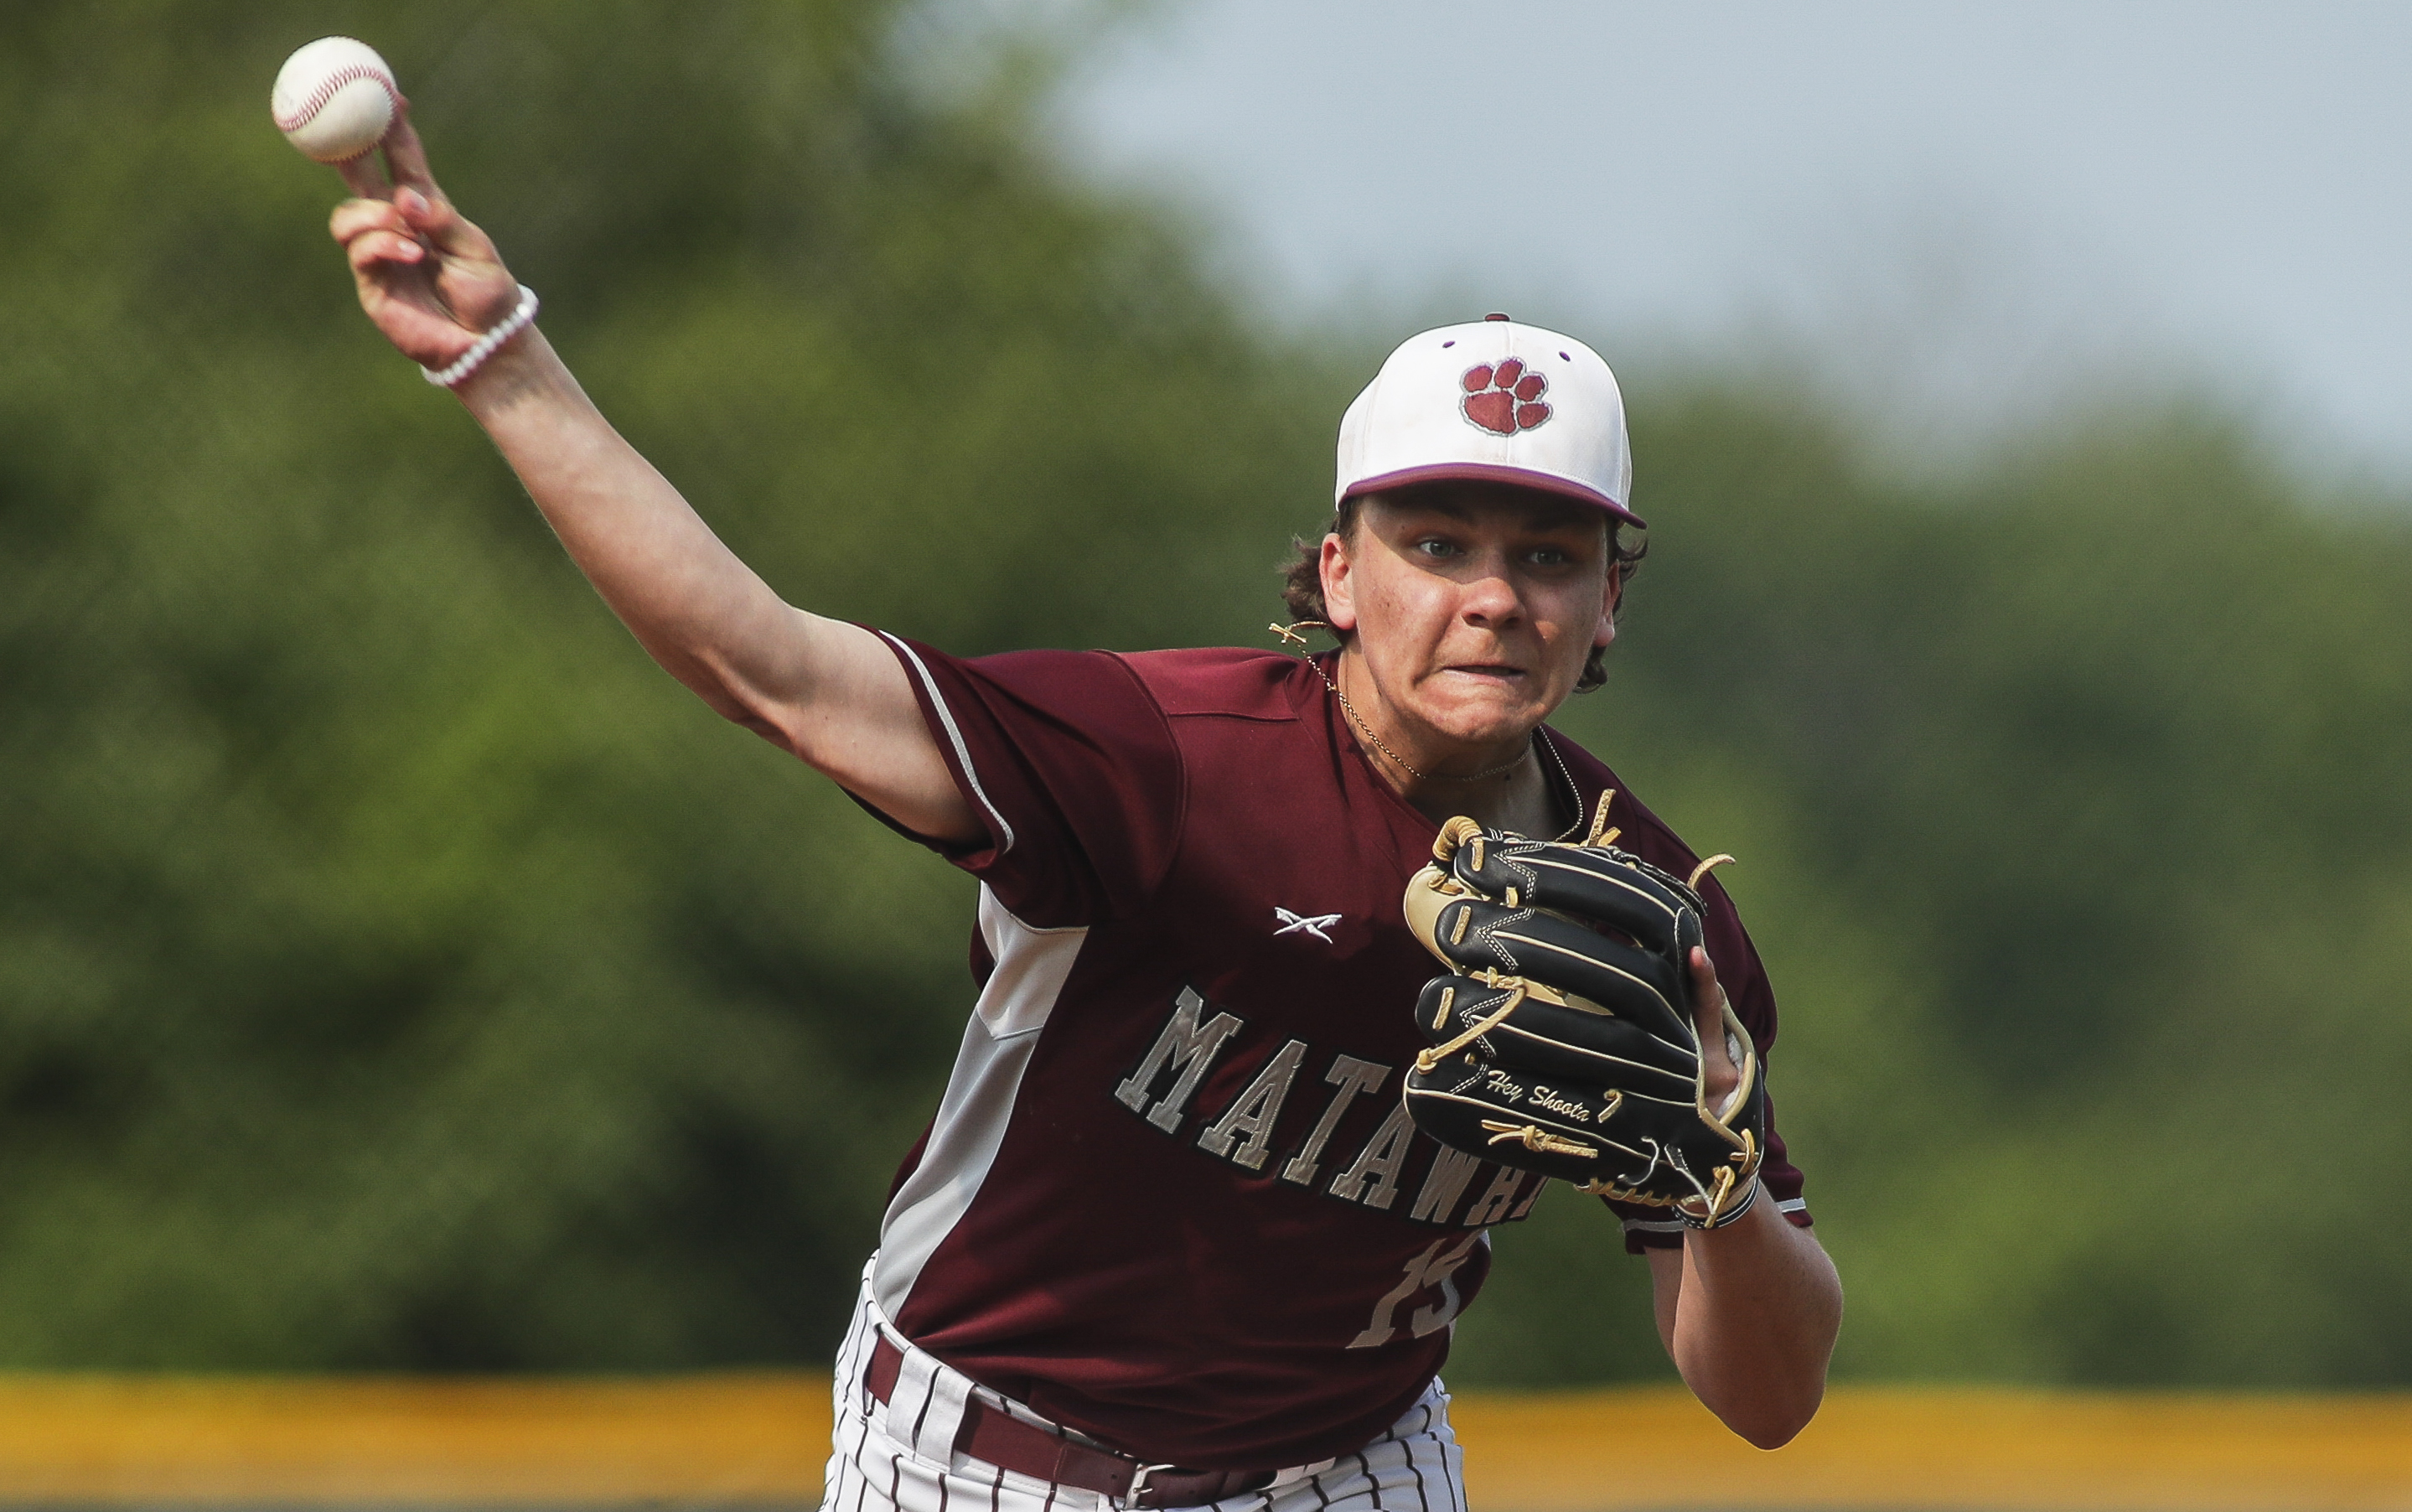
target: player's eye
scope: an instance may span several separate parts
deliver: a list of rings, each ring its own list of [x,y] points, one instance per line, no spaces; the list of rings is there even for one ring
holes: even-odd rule
[[[1424,537],[1416,542],[1413,549],[1419,553],[1436,560],[1451,558],[1461,553],[1455,543],[1440,537]]]

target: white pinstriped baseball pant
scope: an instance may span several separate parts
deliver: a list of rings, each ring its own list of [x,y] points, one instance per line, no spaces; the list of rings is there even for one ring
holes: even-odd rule
[[[973,1460],[951,1449],[963,1404],[970,1397],[1033,1423],[1052,1427],[1027,1408],[977,1386],[887,1329],[905,1358],[888,1404],[869,1400],[864,1381],[875,1342],[886,1325],[871,1295],[867,1270],[864,1288],[837,1363],[834,1381],[832,1450],[825,1475],[822,1512],[1116,1512],[1121,1505],[1099,1492],[1051,1483]],[[1391,1428],[1358,1452],[1282,1473],[1271,1486],[1212,1505],[1225,1512],[1465,1512],[1461,1453],[1448,1418],[1448,1395],[1437,1379]]]

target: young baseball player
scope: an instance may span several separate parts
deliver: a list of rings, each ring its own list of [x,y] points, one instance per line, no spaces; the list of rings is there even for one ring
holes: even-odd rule
[[[1577,341],[1496,317],[1421,334],[1397,350],[1343,420],[1333,526],[1292,577],[1292,605],[1341,643],[1311,660],[1272,652],[1027,653],[969,660],[783,604],[596,412],[530,319],[536,303],[438,190],[405,121],[389,145],[398,190],[359,167],[333,223],[370,318],[484,425],[582,570],[652,654],[715,709],[826,773],[889,826],[978,878],[978,996],[942,1105],[904,1165],[838,1364],[828,1505],[845,1512],[1191,1506],[1463,1509],[1458,1457],[1436,1371],[1489,1267],[1489,1230],[1531,1208],[1541,1176],[1434,1143],[1407,1116],[1400,1088],[1428,1038],[1410,1019],[1434,962],[1402,917],[1401,893],[1450,818],[1533,838],[1602,833],[1681,879],[1698,859],[1595,758],[1543,725],[1612,640],[1633,515],[1621,399],[1607,366]],[[1770,1127],[1699,1224],[1666,1207],[1622,1203],[1625,1242],[1651,1264],[1661,1337],[1699,1397],[1752,1443],[1782,1444],[1816,1411],[1840,1312],[1839,1284],[1801,1209],[1801,1178]],[[1772,991],[1728,900],[1704,883],[1704,947],[1684,957],[1698,1005],[1725,1001],[1759,1051],[1776,1033]],[[1742,1034],[1703,1035],[1704,1108],[1744,1086]]]

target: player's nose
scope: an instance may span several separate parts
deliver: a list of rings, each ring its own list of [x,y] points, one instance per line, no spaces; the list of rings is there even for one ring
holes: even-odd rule
[[[1494,629],[1515,623],[1524,615],[1521,595],[1504,563],[1485,564],[1484,569],[1463,580],[1458,612],[1466,623]]]

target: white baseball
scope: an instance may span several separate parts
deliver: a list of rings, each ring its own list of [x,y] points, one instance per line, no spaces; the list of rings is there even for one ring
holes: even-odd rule
[[[278,73],[271,99],[275,124],[292,144],[310,158],[322,163],[344,163],[375,149],[392,124],[399,91],[390,67],[368,45],[349,37],[329,37],[308,43],[292,53]]]

